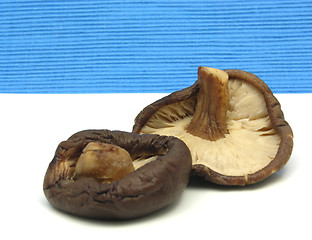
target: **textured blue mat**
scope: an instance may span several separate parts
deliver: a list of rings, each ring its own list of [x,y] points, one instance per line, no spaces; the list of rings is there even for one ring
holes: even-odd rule
[[[86,93],[169,92],[189,86],[196,80],[197,67],[201,65],[224,69],[234,68],[249,71],[257,75],[267,83],[275,93],[301,93],[312,92],[312,1],[291,1],[287,0],[271,1],[183,1],[67,1],[40,1],[14,0],[0,2],[0,93]]]

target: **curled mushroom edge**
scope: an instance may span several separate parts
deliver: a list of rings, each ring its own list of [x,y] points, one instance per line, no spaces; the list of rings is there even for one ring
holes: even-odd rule
[[[43,187],[45,195],[51,205],[62,211],[85,217],[105,219],[129,219],[143,216],[158,210],[174,202],[183,192],[187,185],[191,169],[191,157],[188,147],[180,140],[176,138],[149,134],[141,135],[119,131],[99,130],[85,130],[75,134],[67,140],[60,143],[45,175]]]

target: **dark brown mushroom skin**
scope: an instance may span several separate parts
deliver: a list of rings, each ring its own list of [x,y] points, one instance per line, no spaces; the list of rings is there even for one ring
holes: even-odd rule
[[[176,200],[182,193],[187,185],[191,169],[191,156],[188,148],[182,141],[176,138],[148,134],[142,135],[119,131],[99,130],[85,130],[72,135],[68,140],[60,143],[56,150],[55,155],[46,172],[43,185],[44,194],[51,205],[58,209],[72,214],[90,218],[107,219],[127,219],[139,217],[163,208]],[[123,148],[128,151],[133,160],[141,156],[157,155],[157,159],[139,168],[120,179],[107,183],[103,183],[92,177],[83,177],[76,180],[74,177],[75,159],[79,157],[83,149],[90,142],[99,142],[113,144]]]
[[[206,166],[201,164],[193,164],[192,169],[191,176],[200,176],[208,181],[223,185],[237,185],[242,186],[259,182],[265,179],[272,174],[280,170],[288,161],[291,155],[293,147],[293,133],[291,128],[284,118],[280,103],[273,94],[269,87],[259,78],[253,74],[245,71],[234,69],[223,70],[229,75],[229,80],[236,80],[236,79],[250,83],[262,93],[264,98],[271,122],[277,134],[280,136],[281,140],[279,147],[274,159],[265,167],[254,173],[243,176],[229,176],[217,173]],[[186,100],[198,94],[199,90],[199,85],[197,80],[193,85],[187,88],[174,92],[169,95],[162,98],[144,108],[137,116],[133,128],[133,133],[139,133],[142,128],[151,116],[159,109],[164,106]]]

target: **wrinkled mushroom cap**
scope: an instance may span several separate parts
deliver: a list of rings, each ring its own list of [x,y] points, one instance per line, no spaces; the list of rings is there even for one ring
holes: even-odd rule
[[[136,118],[133,128],[133,133],[147,133],[176,136],[185,142],[190,149],[192,156],[193,166],[192,175],[200,176],[211,182],[226,185],[244,185],[258,182],[266,178],[283,167],[291,156],[293,142],[293,136],[291,128],[285,120],[279,103],[269,88],[261,79],[250,73],[239,70],[224,70],[221,75],[218,70],[199,67],[199,79],[190,87],[173,93],[151,104],[142,110]],[[206,109],[212,117],[207,120],[212,126],[217,114],[217,118],[224,119],[225,131],[219,126],[215,127],[219,131],[223,130],[219,137],[209,136],[205,139],[201,136],[200,129],[195,134],[189,130],[200,101],[211,101],[210,95],[214,95],[217,91],[225,93],[215,95],[215,102],[218,104],[223,101],[227,103],[223,105],[224,111],[224,117],[220,112],[223,106],[212,104]],[[201,78],[206,78],[213,81],[218,78],[218,82],[199,97],[201,91],[203,87],[200,83]],[[193,123],[193,128],[200,128],[206,122]],[[205,120],[204,113],[199,113],[196,118]],[[223,87],[226,82],[226,88]]]
[[[142,216],[160,209],[176,200],[182,193],[187,185],[191,169],[191,158],[189,150],[185,144],[178,138],[146,134],[147,135],[141,135],[118,131],[100,130],[85,130],[77,133],[70,137],[67,141],[61,142],[57,148],[55,155],[48,168],[44,180],[43,188],[46,197],[53,206],[63,211],[86,217],[106,219],[128,219]],[[118,161],[126,155],[122,151],[127,151],[131,158],[135,169],[118,180],[112,179],[108,182],[96,177],[88,176],[89,172],[83,176],[77,177],[76,168],[77,161],[81,155],[92,150],[102,150],[107,148],[107,146],[92,146],[83,151],[87,145],[94,142],[114,145],[125,150],[113,150],[120,152]],[[81,171],[81,176],[85,173]]]

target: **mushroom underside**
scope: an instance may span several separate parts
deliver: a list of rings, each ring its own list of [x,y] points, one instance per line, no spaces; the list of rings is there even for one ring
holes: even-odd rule
[[[148,145],[146,142],[144,148],[138,150],[130,149],[130,144],[126,147],[130,152],[114,143],[114,141],[107,139],[105,140],[101,139],[97,139],[95,133],[100,132],[96,130],[87,130],[74,135],[68,140],[61,143],[56,152],[55,161],[52,161],[54,174],[50,176],[55,178],[50,182],[54,183],[63,180],[75,181],[82,177],[94,177],[98,182],[108,183],[114,180],[119,180],[117,179],[100,177],[98,172],[103,169],[107,171],[107,170],[111,169],[111,173],[108,175],[115,174],[114,168],[118,169],[124,167],[132,169],[125,172],[123,176],[142,167],[151,162],[155,161],[159,157],[167,153],[168,150],[163,147],[159,149],[148,149]],[[83,135],[84,133],[89,134],[94,134],[95,136],[89,137],[90,139],[87,137],[83,136],[84,139],[78,139],[78,141],[72,141],[70,140],[80,134]],[[99,145],[103,145],[104,144],[106,148],[112,148],[115,150],[99,148]],[[122,166],[129,161],[130,161],[131,167],[130,168],[128,162],[126,166]],[[82,160],[81,159],[85,160],[85,164],[81,164]],[[132,143],[138,145],[136,141]],[[104,162],[100,162],[101,157]],[[82,173],[88,171],[88,174]],[[112,161],[109,164],[108,161]]]
[[[60,161],[55,165],[55,169],[54,171],[56,172],[55,176],[56,176],[61,180],[68,180],[73,181],[77,180],[82,177],[77,176],[78,171],[80,167],[81,166],[77,164],[79,159],[84,155],[82,150],[82,152],[77,155],[69,156],[65,158]],[[155,161],[158,157],[164,155],[160,153],[156,154],[157,153],[146,156],[141,156],[130,159],[132,160],[132,165],[133,170],[132,171],[134,171],[153,161]],[[93,176],[100,182],[107,183],[109,183],[114,180],[110,178],[106,179]],[[84,164],[89,167],[92,165],[89,161],[88,163]],[[128,171],[128,172],[123,175],[128,175],[131,171]],[[117,160],[114,164],[114,166],[118,164]],[[84,177],[94,177],[90,175],[91,176],[81,176]],[[99,167],[101,166],[96,166],[98,171]],[[93,143],[95,142],[90,142]],[[119,179],[114,179],[117,180]]]
[[[226,122],[228,133],[222,138],[212,141],[195,136],[186,131],[187,128],[191,122],[194,114],[197,100],[195,95],[183,101],[175,102],[160,108],[151,116],[142,128],[140,133],[150,133],[177,137],[184,141],[191,151],[193,164],[203,164],[219,174],[230,176],[243,176],[255,173],[269,164],[274,158],[278,150],[281,139],[273,128],[262,92],[251,84],[237,79],[229,79],[228,86],[229,105],[226,114]]]

